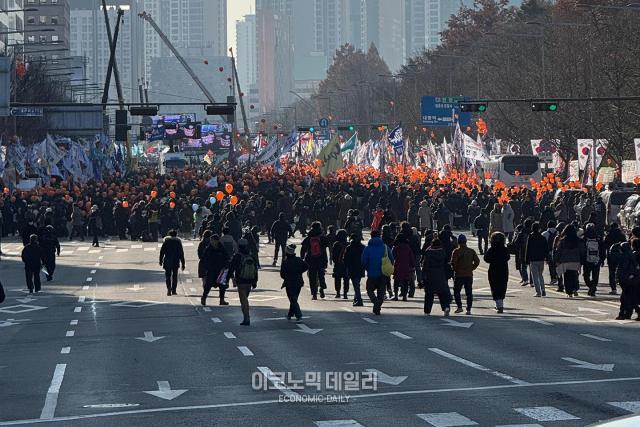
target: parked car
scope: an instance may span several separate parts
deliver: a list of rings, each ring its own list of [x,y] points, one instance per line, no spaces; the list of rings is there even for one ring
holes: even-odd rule
[[[636,194],[631,194],[626,200],[623,206],[619,209],[618,218],[618,222],[620,226],[623,230],[630,230],[633,226],[631,222],[633,212],[635,212],[636,205],[639,205],[640,199],[640,195]]]
[[[600,196],[606,207],[606,224],[609,225],[614,222],[618,222],[618,214],[621,210],[621,208],[632,195],[638,195],[636,191],[624,189],[626,190],[611,190],[603,191]]]

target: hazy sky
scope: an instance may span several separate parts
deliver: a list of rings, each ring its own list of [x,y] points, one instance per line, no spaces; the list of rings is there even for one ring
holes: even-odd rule
[[[236,52],[236,41],[235,26],[236,20],[239,20],[243,16],[254,12],[254,0],[227,0],[227,34],[229,46],[234,47],[234,55]]]

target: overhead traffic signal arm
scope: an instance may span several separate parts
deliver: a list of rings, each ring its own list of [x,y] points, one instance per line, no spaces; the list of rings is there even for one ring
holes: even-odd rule
[[[531,110],[534,111],[549,111],[554,112],[558,110],[558,103],[556,102],[532,102],[531,105]]]
[[[460,102],[459,104],[461,113],[462,112],[484,112],[487,110],[488,104],[484,102]]]

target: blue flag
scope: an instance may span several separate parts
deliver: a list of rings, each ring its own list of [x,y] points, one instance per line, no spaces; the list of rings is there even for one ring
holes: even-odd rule
[[[398,126],[388,134],[388,139],[389,143],[393,146],[396,156],[402,156],[404,152],[404,143],[403,132],[402,127]]]

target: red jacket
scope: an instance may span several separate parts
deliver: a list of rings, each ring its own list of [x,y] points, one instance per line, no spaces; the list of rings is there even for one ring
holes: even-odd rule
[[[394,260],[394,276],[395,280],[411,280],[415,266],[415,257],[408,243],[406,242],[399,242],[394,245],[392,252]]]
[[[384,211],[381,209],[377,209],[374,213],[374,214],[371,226],[372,231],[376,231],[376,230],[380,229],[381,222],[383,217],[384,217]]]

